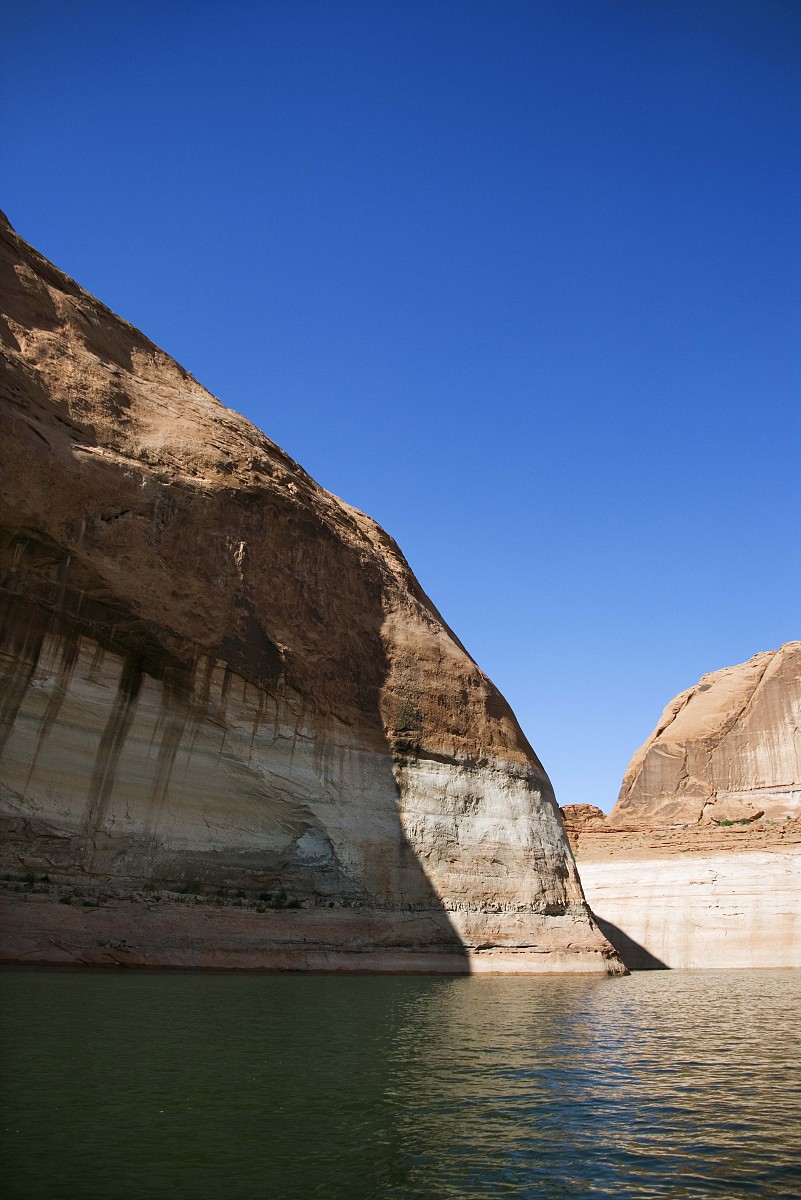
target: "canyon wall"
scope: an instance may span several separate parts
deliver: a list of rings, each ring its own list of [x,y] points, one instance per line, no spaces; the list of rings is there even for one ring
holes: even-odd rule
[[[801,822],[797,819],[773,824],[644,832],[620,831],[579,833],[576,850],[583,885],[596,918],[630,969],[681,968],[801,968]]]
[[[577,857],[588,900],[600,924],[631,969],[666,966],[685,968],[733,967],[750,968],[801,967],[801,642],[790,642],[777,650],[760,654],[743,664],[709,674],[669,703],[654,733],[634,756],[624,778],[619,800],[608,818],[590,805],[568,806],[563,815]]]
[[[325,491],[269,439],[203,389],[184,369],[29,247],[5,222],[0,232],[2,307],[0,585],[0,797],[5,881],[3,955],[14,960],[361,969],[618,971],[622,968],[588,912],[548,779],[502,696],[468,655],[423,593],[394,541],[370,519]]]

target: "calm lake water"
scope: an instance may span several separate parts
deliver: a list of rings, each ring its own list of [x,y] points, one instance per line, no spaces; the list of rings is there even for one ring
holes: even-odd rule
[[[566,978],[459,979],[76,972],[4,970],[0,974],[4,1051],[1,1117],[4,1197],[56,1200],[252,1200],[477,1197],[798,1197],[801,1192],[801,1088],[798,1020],[801,972],[654,972],[622,979]]]

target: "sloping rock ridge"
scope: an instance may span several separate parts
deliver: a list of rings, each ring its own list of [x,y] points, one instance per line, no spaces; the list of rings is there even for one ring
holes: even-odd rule
[[[611,825],[648,827],[754,819],[759,815],[780,819],[801,815],[801,642],[789,642],[778,650],[757,654],[748,662],[703,676],[698,684],[677,696],[666,708],[655,731],[633,758],[625,774],[618,801],[609,817]]]
[[[379,970],[618,971],[623,969],[590,917],[547,777],[503,698],[460,645],[418,585],[396,544],[376,523],[325,491],[268,438],[213,397],[174,361],[25,244],[6,223],[2,228],[2,410],[0,803],[6,899],[2,954],[11,959],[193,966]]]

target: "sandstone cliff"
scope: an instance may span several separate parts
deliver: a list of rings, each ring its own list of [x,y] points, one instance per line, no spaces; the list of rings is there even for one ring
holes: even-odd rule
[[[754,823],[641,831],[613,829],[581,831],[576,840],[576,854],[587,898],[599,923],[630,969],[668,968],[801,968],[801,818],[783,821],[763,819]]]
[[[669,703],[655,732],[635,755],[625,775],[619,799],[608,820],[590,805],[567,806],[563,815],[579,864],[588,900],[601,925],[630,968],[659,967],[801,968],[801,645],[797,641],[710,675]]]
[[[548,779],[505,701],[464,650],[419,587],[395,542],[371,520],[327,492],[263,434],[209,394],[177,364],[2,225],[2,410],[0,807],[12,914],[5,923],[6,957],[206,965],[465,970],[618,970],[619,965],[588,914]]]
[[[755,818],[760,812],[769,818],[785,818],[801,812],[801,642],[789,642],[779,650],[758,654],[747,662],[703,676],[698,684],[677,696],[666,708],[655,731],[634,756],[626,772],[617,804],[610,815],[610,824],[649,827]]]

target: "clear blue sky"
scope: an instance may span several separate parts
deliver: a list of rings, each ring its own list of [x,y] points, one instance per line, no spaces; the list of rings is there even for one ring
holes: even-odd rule
[[[226,404],[246,414],[329,489],[373,515],[396,537],[426,590],[464,643],[509,699],[564,802],[613,803],[628,761],[672,696],[706,672],[801,636],[801,350],[801,3],[787,0],[271,0],[260,3],[36,2],[2,3],[2,206],[21,234],[173,355]]]

